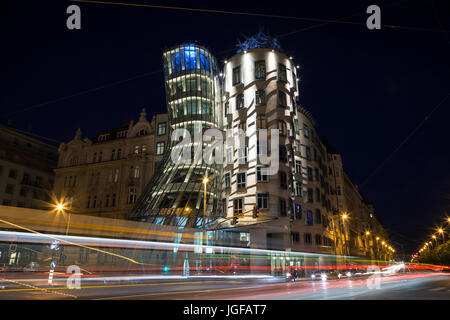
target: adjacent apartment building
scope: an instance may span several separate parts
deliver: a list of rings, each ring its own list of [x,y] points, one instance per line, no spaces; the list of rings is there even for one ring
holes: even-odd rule
[[[134,204],[154,173],[166,150],[168,137],[168,123],[167,114],[155,114],[151,121],[147,121],[145,108],[143,109],[137,122],[130,121],[117,128],[101,131],[92,139],[82,137],[82,131],[78,129],[73,140],[61,144],[58,149],[59,153],[58,164],[55,170],[55,182],[53,191],[59,201],[64,203],[72,212],[76,213],[122,219],[126,219]]]
[[[58,157],[57,148],[32,137],[28,133],[9,127],[4,126],[0,128],[0,204],[7,206],[13,206],[40,209],[44,209],[48,208],[51,202],[51,191],[53,186],[54,178],[53,170],[56,166]]]

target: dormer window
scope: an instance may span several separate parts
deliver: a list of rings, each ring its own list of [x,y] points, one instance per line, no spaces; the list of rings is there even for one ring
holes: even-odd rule
[[[146,129],[142,129],[138,132],[137,136],[143,136],[147,135],[147,133]]]
[[[103,135],[99,135],[98,140],[99,141],[104,141],[108,140],[110,135],[108,134],[101,134]]]
[[[121,130],[123,131],[119,131],[117,134],[118,139],[119,138],[126,137],[127,133],[127,130]]]

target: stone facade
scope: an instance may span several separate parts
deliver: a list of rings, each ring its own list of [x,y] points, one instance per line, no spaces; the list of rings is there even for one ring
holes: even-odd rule
[[[67,143],[62,143],[59,148],[58,166],[55,170],[56,175],[54,189],[55,196],[75,213],[122,219],[126,219],[140,194],[152,176],[158,164],[162,159],[167,147],[168,133],[167,114],[155,114],[150,122],[146,118],[145,108],[141,113],[138,122],[131,121],[118,128],[99,132],[97,136],[92,139],[86,138],[82,139],[81,130],[78,130],[73,140]]]
[[[57,148],[47,144],[32,137],[25,132],[23,133],[9,127],[0,127],[0,203],[7,206],[12,206],[41,209],[48,208],[51,202],[51,192],[53,185],[54,177],[53,168],[55,168],[57,163]]]

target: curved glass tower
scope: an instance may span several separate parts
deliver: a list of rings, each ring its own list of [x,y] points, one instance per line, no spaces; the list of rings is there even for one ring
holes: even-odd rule
[[[131,220],[147,221],[151,223],[176,226],[180,228],[201,228],[203,223],[204,196],[205,192],[203,178],[208,177],[209,181],[206,186],[206,222],[213,220],[223,211],[219,209],[222,178],[222,164],[207,164],[203,159],[204,150],[208,150],[212,142],[194,139],[194,137],[202,137],[205,131],[212,128],[222,130],[221,86],[218,71],[217,61],[206,48],[195,43],[186,43],[181,45],[167,49],[163,53],[164,74],[167,106],[169,121],[169,145],[164,158],[130,215]],[[183,146],[177,141],[172,141],[171,137],[176,129],[177,138],[183,139]],[[190,139],[186,140],[187,134],[180,136],[177,129],[184,129],[190,134]],[[186,162],[186,157],[191,160]]]

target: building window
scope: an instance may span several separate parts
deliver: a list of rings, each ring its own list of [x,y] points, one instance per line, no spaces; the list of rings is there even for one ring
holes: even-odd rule
[[[313,203],[313,190],[310,188],[306,189],[308,190],[308,195],[307,193],[308,201],[309,203]]]
[[[255,102],[256,106],[261,106],[266,104],[266,95],[265,90],[257,90],[255,93]]]
[[[287,176],[285,172],[281,171],[280,171],[279,175],[280,179],[280,187],[283,189],[287,189]]]
[[[268,193],[257,193],[257,205],[259,209],[268,209],[268,200],[269,196]]]
[[[266,71],[265,62],[264,60],[259,60],[261,61],[255,61],[255,79],[265,79],[266,75]]]
[[[243,109],[244,107],[244,95],[245,94],[241,93],[237,95],[236,100],[236,108],[239,109]]]
[[[341,187],[339,184],[337,187],[337,194],[340,195],[342,194]]]
[[[307,244],[311,244],[312,242],[312,240],[311,233],[305,233],[304,236],[304,243]]]
[[[14,190],[14,185],[10,184],[7,184],[6,186],[5,193],[8,194],[13,194]]]
[[[130,187],[128,190],[128,204],[132,204],[135,203],[136,199],[136,193],[137,195],[136,188],[134,187]]]
[[[17,175],[17,170],[15,169],[10,169],[9,174],[9,178],[16,179]]]
[[[282,64],[279,64],[278,67],[278,80],[280,81],[287,82],[287,77],[286,66]]]
[[[233,215],[235,216],[244,214],[243,213],[243,204],[244,200],[243,198],[233,199]]]
[[[302,211],[301,206],[300,204],[296,204],[295,207],[295,219],[300,220],[302,217]]]
[[[310,147],[307,146],[306,149],[306,158],[307,160],[311,160],[311,152]]]
[[[286,94],[286,93],[282,91],[278,91],[277,100],[278,98],[278,106],[285,107],[287,107]]]
[[[297,196],[301,197],[302,195],[302,183],[299,181],[295,181],[295,196]]]
[[[248,147],[240,147],[238,150],[238,161],[241,165],[242,164],[247,162],[248,151]]]
[[[291,242],[292,244],[299,243],[300,241],[300,236],[299,232],[291,232]]]
[[[286,162],[287,160],[287,151],[285,146],[279,146],[279,159],[282,161]]]
[[[236,66],[238,67],[233,68],[232,75],[232,79],[233,85],[236,85],[241,83],[241,70],[240,66]]]
[[[27,195],[27,191],[29,191],[25,188],[21,188],[20,191],[20,196],[26,197]]]
[[[301,161],[299,160],[295,160],[295,171],[297,174],[301,174],[302,172]]]
[[[246,188],[246,172],[242,172],[237,174],[237,188]]]
[[[90,208],[91,196],[88,196],[86,206],[86,208]]]
[[[284,120],[278,120],[278,128],[280,135],[285,136],[286,136],[287,132],[287,128],[286,123]]]
[[[198,111],[197,102],[195,99],[194,101],[190,100],[186,102],[187,108],[187,114],[198,114]]]
[[[121,159],[121,149],[118,149],[117,152],[117,159]]]
[[[163,142],[158,142],[156,146],[156,155],[160,155],[164,154],[165,143]]]
[[[267,182],[269,181],[269,177],[267,173],[267,167],[261,166],[257,166],[257,182]]]
[[[279,210],[280,216],[285,216],[287,215],[286,204],[286,200],[281,198],[279,200]]]
[[[97,204],[97,198],[98,197],[94,196],[92,202],[92,208],[96,208]]]
[[[321,224],[322,222],[322,215],[320,209],[316,209],[315,214],[315,223],[317,224]]]
[[[294,90],[297,90],[297,81],[296,76],[293,70],[292,72],[292,76],[293,86]]]
[[[223,198],[222,201],[222,211],[223,215],[227,216],[225,215],[227,215],[228,204],[228,200],[227,198]]]
[[[224,177],[225,187],[226,188],[230,188],[231,186],[231,172],[226,172]]]
[[[114,160],[115,159],[115,155],[116,151],[114,148],[111,153],[111,157],[110,160]]]
[[[257,140],[257,155],[260,156],[266,156],[267,154],[267,140],[260,140],[262,141]]]
[[[265,129],[267,128],[266,119],[265,115],[257,115],[257,120],[256,124],[258,129]]]
[[[229,107],[230,105],[228,100],[225,104],[225,115],[228,115],[230,112],[230,107]]]
[[[157,135],[159,136],[167,134],[166,133],[166,124],[165,122],[163,123],[158,123]]]
[[[112,196],[111,201],[111,207],[115,207],[116,201],[116,195],[115,192]]]
[[[316,245],[322,245],[322,236],[320,234],[316,234],[315,237]]]
[[[226,150],[226,160],[227,164],[232,164],[233,162],[233,147],[228,147]]]
[[[305,124],[303,124],[303,131],[304,137],[308,138],[309,136],[309,129],[307,125]]]
[[[312,211],[308,210],[306,216],[306,224],[309,225],[313,225],[313,220]]]
[[[105,198],[105,207],[109,207],[110,197],[110,196],[108,193]]]
[[[140,170],[139,166],[131,166],[130,173],[130,177],[133,178],[137,178],[135,179],[139,178],[140,174]]]
[[[320,189],[318,188],[316,188],[316,201],[319,202],[321,201],[321,196]]]

